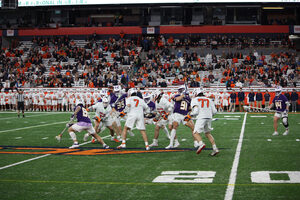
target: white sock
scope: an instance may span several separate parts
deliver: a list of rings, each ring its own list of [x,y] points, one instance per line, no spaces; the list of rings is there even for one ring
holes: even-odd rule
[[[198,146],[198,141],[194,140],[194,145],[197,146]]]
[[[164,129],[163,129],[167,136],[169,136],[169,131],[164,125]]]
[[[148,142],[145,142],[145,146],[148,146],[149,145]]]
[[[69,132],[69,134],[73,141],[77,140],[76,135],[73,131],[71,132]]]
[[[215,143],[213,146],[212,144],[213,150],[217,150],[217,147]]]
[[[171,131],[170,141],[170,145],[172,145],[173,147],[175,137],[176,135],[176,131],[177,130],[173,129]]]
[[[126,145],[126,140],[122,140],[122,146],[123,144]]]
[[[175,143],[179,143],[178,139],[175,139]]]
[[[198,142],[200,147],[202,145],[204,144],[202,140]]]
[[[153,143],[157,144],[158,143],[158,139],[153,139]]]

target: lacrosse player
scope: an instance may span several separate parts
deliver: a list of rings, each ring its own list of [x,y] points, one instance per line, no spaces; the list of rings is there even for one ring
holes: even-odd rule
[[[172,98],[175,103],[173,113],[170,119],[171,122],[169,128],[171,131],[170,139],[170,143],[166,148],[165,146],[166,149],[175,148],[179,146],[180,145],[177,138],[176,137],[176,131],[178,127],[181,123],[187,126],[193,131],[194,127],[194,124],[189,115],[185,120],[185,116],[188,114],[190,107],[191,99],[185,86],[183,85],[178,88],[178,93]]]
[[[214,130],[211,127],[212,118],[217,112],[217,111],[213,102],[211,99],[205,97],[201,88],[196,88],[198,89],[195,89],[194,93],[196,97],[192,99],[192,100],[191,104],[192,110],[190,114],[191,116],[195,116],[197,120],[196,121],[193,133],[194,137],[199,144],[199,146],[196,153],[199,154],[205,146],[205,145],[202,140],[200,133],[204,132],[206,137],[207,137],[212,145],[213,149],[213,152],[209,155],[213,156],[217,155],[219,152],[214,139],[210,132],[210,131]]]
[[[136,123],[136,129],[140,130],[141,135],[142,134],[145,145],[146,150],[150,150],[150,148],[148,144],[148,138],[145,129],[144,117],[144,113],[147,113],[146,114],[150,112],[150,110],[148,106],[145,102],[144,100],[137,96],[137,91],[135,88],[131,88],[128,92],[130,96],[126,101],[126,107],[125,111],[127,111],[128,109],[127,117],[124,128],[122,134],[122,144],[118,147],[119,149],[124,148],[126,148],[126,142],[127,130],[133,128]]]
[[[77,100],[75,110],[73,116],[73,118],[77,118],[77,123],[73,124],[67,124],[69,127],[68,131],[70,136],[74,142],[72,146],[68,147],[71,149],[80,147],[79,146],[79,144],[77,140],[75,132],[81,132],[84,130],[85,130],[100,142],[103,146],[103,148],[107,149],[110,147],[109,146],[105,144],[105,143],[102,139],[96,132],[92,125],[91,121],[88,115],[88,112],[84,107],[82,100]]]
[[[269,109],[273,108],[275,105],[275,111],[276,111],[274,115],[274,133],[271,135],[275,136],[279,135],[278,130],[277,132],[278,124],[278,120],[281,119],[282,119],[283,126],[284,126],[286,130],[285,131],[283,134],[285,136],[286,134],[287,136],[289,132],[288,115],[289,105],[290,105],[288,100],[286,96],[282,94],[282,89],[280,86],[275,89],[275,91],[276,95],[273,100],[271,105],[267,108]]]
[[[111,141],[120,142],[120,133],[117,133],[117,140],[114,135],[114,131],[112,126],[113,122],[113,119],[111,115],[112,109],[110,105],[109,106],[109,101],[106,97],[102,97],[102,102],[98,102],[94,105],[87,108],[87,111],[95,110],[96,112],[94,118],[93,116],[95,126],[94,127],[95,130],[97,134],[98,133],[100,132],[102,126],[105,127],[107,127],[110,131],[111,137]],[[88,132],[84,137],[84,141],[86,141],[90,134]]]
[[[158,142],[159,132],[161,128],[164,130],[168,138],[170,139],[169,131],[168,130],[166,126],[169,124],[169,115],[170,117],[172,113],[174,108],[173,104],[171,104],[164,96],[163,97],[164,93],[158,90],[154,92],[154,99],[156,106],[156,110],[157,114],[155,118],[154,117],[155,125],[155,129],[153,143],[149,145],[151,147],[158,146]]]

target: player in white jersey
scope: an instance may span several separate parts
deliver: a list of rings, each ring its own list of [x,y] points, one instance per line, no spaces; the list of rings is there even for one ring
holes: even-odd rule
[[[60,89],[56,94],[57,100],[57,109],[58,111],[62,111],[62,107],[63,93]]]
[[[230,94],[228,93],[226,89],[225,89],[222,96],[222,101],[223,111],[226,111],[224,110],[228,111],[229,102],[229,98]]]
[[[62,98],[62,110],[65,111],[69,111],[69,96],[66,91],[65,93],[64,91]]]
[[[125,111],[129,111],[127,113],[127,118],[122,134],[122,144],[117,148],[126,148],[126,142],[127,130],[133,128],[136,124],[136,128],[141,131],[139,132],[142,134],[145,145],[146,150],[150,150],[150,148],[148,144],[148,138],[145,129],[144,117],[144,113],[148,113],[149,112],[149,108],[145,101],[137,96],[137,90],[134,88],[132,88],[128,91],[130,96],[126,101],[126,107]]]
[[[111,115],[112,109],[107,98],[103,96],[102,101],[103,102],[98,102],[95,104],[89,107],[88,107],[87,111],[95,110],[95,116],[93,117],[95,126],[94,127],[95,131],[96,129],[96,133],[99,133],[101,129],[101,127],[107,127],[110,131],[111,137],[111,141],[120,142],[120,133],[117,133],[117,140],[114,135],[114,131],[112,126],[113,122],[113,119]],[[84,138],[85,142],[90,134],[86,134]]]
[[[5,93],[4,92],[0,92],[0,102],[1,110],[6,110],[5,105]]]
[[[164,93],[160,91],[156,91],[154,94],[154,99],[156,106],[156,116],[155,118],[157,122],[155,124],[155,129],[153,143],[149,145],[151,147],[158,146],[158,141],[159,133],[160,129],[163,129],[165,132],[168,138],[170,138],[169,132],[167,128],[168,123],[169,125],[169,120],[168,116],[172,114],[174,107],[174,105],[167,100],[164,96]]]
[[[191,116],[195,116],[197,120],[196,121],[193,134],[194,134],[194,138],[198,141],[199,145],[199,147],[197,150],[197,154],[199,154],[205,146],[200,135],[200,133],[204,132],[206,137],[207,137],[212,145],[213,149],[211,156],[216,156],[219,152],[218,148],[216,146],[215,141],[213,137],[210,132],[210,131],[214,130],[211,127],[212,118],[217,112],[217,111],[213,102],[211,99],[205,97],[201,88],[196,88],[194,94],[197,96],[192,100],[191,104],[192,110],[190,114]]]
[[[32,94],[33,109],[35,111],[39,110],[38,109],[39,103],[39,97],[37,91],[33,91],[35,92]]]
[[[58,101],[58,97],[56,92],[53,92],[53,94],[51,94],[52,104],[52,111],[57,111]]]

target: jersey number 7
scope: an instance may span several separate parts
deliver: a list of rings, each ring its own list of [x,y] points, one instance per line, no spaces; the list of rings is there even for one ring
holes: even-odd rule
[[[138,107],[139,101],[138,99],[134,99],[132,100],[136,102],[135,107]]]

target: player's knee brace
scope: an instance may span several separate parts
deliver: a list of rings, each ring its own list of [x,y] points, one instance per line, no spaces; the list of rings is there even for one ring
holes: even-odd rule
[[[282,122],[285,128],[288,128],[289,124],[288,123],[288,117],[284,117],[282,120]]]

